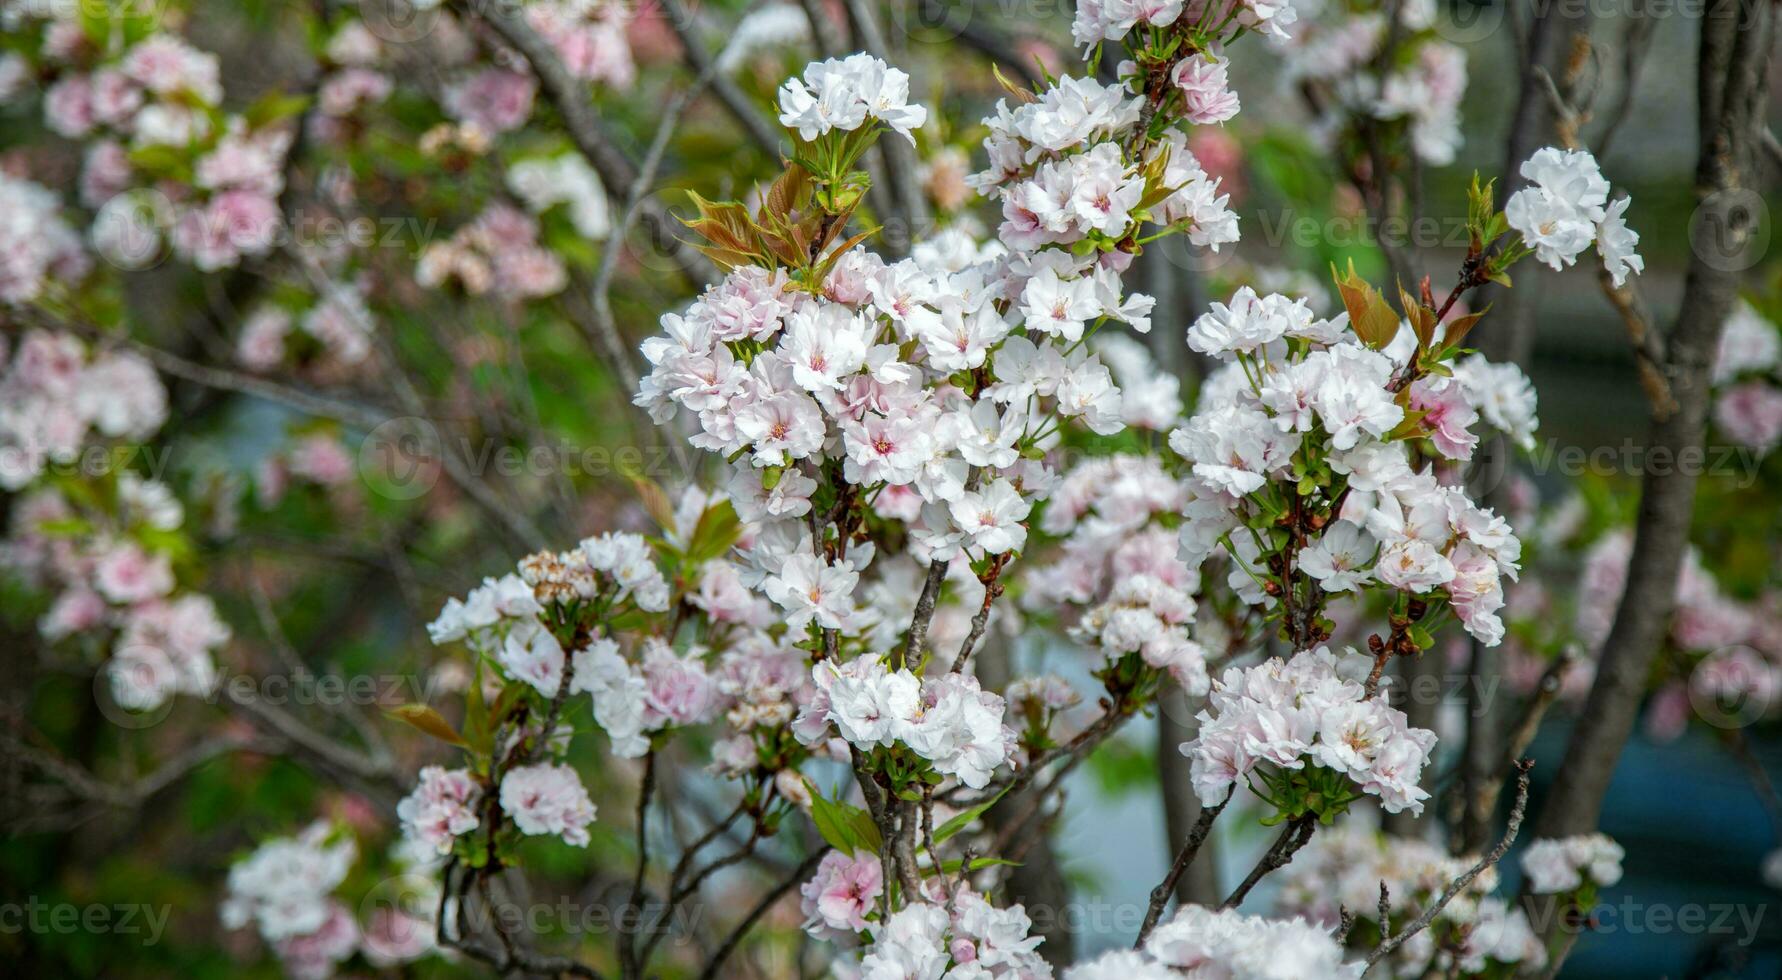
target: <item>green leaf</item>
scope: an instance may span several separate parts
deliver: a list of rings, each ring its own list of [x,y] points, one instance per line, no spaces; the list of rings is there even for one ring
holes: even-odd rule
[[[720,500],[702,513],[687,544],[686,559],[689,564],[700,564],[721,556],[728,552],[741,535],[742,528],[733,506],[728,500]]]
[[[466,742],[436,710],[426,705],[411,703],[385,711],[390,716],[404,722],[429,735],[447,743],[462,747],[468,747]]]
[[[263,127],[300,114],[307,108],[311,100],[309,96],[301,94],[288,94],[272,90],[258,99],[245,110],[244,117],[250,129],[256,130]]]
[[[162,177],[179,177],[190,172],[190,165],[186,155],[175,147],[163,144],[151,144],[132,149],[128,155],[132,166],[153,176]]]
[[[850,857],[858,850],[878,851],[882,845],[882,838],[878,828],[867,811],[849,804],[829,800],[820,794],[807,778],[806,783],[812,795],[812,817],[818,831],[825,841]]]
[[[983,803],[956,814],[935,831],[934,838],[936,845],[943,843],[977,820],[1008,792],[1006,787],[1000,793]]]
[[[1379,291],[1357,275],[1351,261],[1346,274],[1338,274],[1333,263],[1332,275],[1349,317],[1351,327],[1364,344],[1375,349],[1382,349],[1394,339],[1400,326],[1400,317],[1391,308]]]
[[[76,517],[70,517],[39,522],[34,527],[36,531],[45,536],[52,537],[71,537],[89,534],[93,529],[93,525],[87,520]]]

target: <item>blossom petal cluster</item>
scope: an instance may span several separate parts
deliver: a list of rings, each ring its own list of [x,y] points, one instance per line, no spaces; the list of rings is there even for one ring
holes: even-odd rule
[[[1296,980],[1313,977],[1341,980],[1361,976],[1364,961],[1344,963],[1343,950],[1329,929],[1300,919],[1271,919],[1245,915],[1233,909],[1214,911],[1198,905],[1185,905],[1152,932],[1140,949],[1115,951],[1064,971],[1063,980],[1172,980],[1185,976],[1221,977],[1230,980]]]
[[[542,763],[515,768],[502,774],[499,801],[502,810],[523,834],[555,836],[571,846],[585,847],[591,838],[586,827],[595,820],[596,810],[575,769],[563,764]]]
[[[1051,976],[1051,967],[1036,953],[1042,938],[1028,935],[1033,925],[1023,906],[995,907],[979,892],[961,891],[947,904],[917,900],[892,913],[887,921],[870,924],[872,942],[859,962],[859,975],[866,978],[975,977],[1021,980]]]
[[[809,142],[830,131],[848,132],[860,129],[869,119],[883,125],[913,142],[912,130],[922,127],[928,116],[924,106],[908,103],[910,78],[908,74],[871,55],[859,53],[809,64],[802,76],[785,81],[778,93],[779,119],[782,124],[798,131],[801,138]]]
[[[1551,894],[1573,892],[1585,886],[1608,887],[1620,882],[1623,872],[1624,849],[1605,834],[1595,833],[1562,838],[1539,838],[1532,841],[1523,849],[1519,864],[1526,878],[1528,890],[1535,894]]]
[[[1643,271],[1644,261],[1634,250],[1640,238],[1625,223],[1625,212],[1631,201],[1625,196],[1610,204],[1608,198],[1610,187],[1593,156],[1587,150],[1564,150],[1548,147],[1537,151],[1521,165],[1520,173],[1530,184],[1510,196],[1503,211],[1510,227],[1521,234],[1527,246],[1534,249],[1537,259],[1557,271],[1574,263],[1577,256],[1593,243],[1616,287],[1624,284],[1629,275]]]
[[[1378,798],[1385,811],[1420,813],[1429,794],[1417,784],[1435,741],[1435,733],[1409,725],[1406,716],[1377,696],[1370,698],[1361,682],[1341,676],[1336,655],[1325,648],[1295,654],[1290,660],[1270,659],[1251,668],[1230,668],[1211,684],[1210,709],[1197,715],[1201,726],[1197,738],[1180,746],[1190,759],[1193,788],[1204,805],[1216,805],[1260,766],[1275,770],[1300,770],[1312,765],[1346,775],[1358,791]]]
[[[1482,418],[1521,442],[1531,442],[1536,413],[1532,388],[1515,366],[1491,364],[1474,355],[1452,370],[1453,377],[1430,375],[1402,384],[1416,351],[1394,342],[1381,351],[1364,344],[1350,330],[1346,313],[1329,320],[1316,318],[1304,301],[1241,287],[1228,303],[1216,303],[1188,329],[1189,346],[1230,362],[1207,380],[1202,396],[1203,409],[1170,435],[1170,447],[1191,466],[1180,538],[1182,560],[1195,568],[1218,551],[1234,558],[1229,584],[1248,604],[1266,603],[1258,537],[1242,528],[1260,514],[1254,494],[1277,492],[1296,494],[1309,457],[1324,460],[1333,476],[1328,493],[1334,517],[1297,555],[1297,567],[1330,593],[1355,591],[1376,581],[1399,591],[1448,600],[1469,633],[1492,645],[1502,639],[1503,583],[1519,574],[1520,544],[1503,518],[1473,503],[1462,489],[1441,484],[1433,467],[1413,468],[1407,436],[1422,436],[1437,455],[1467,460],[1479,442],[1474,428]]]
[[[1005,701],[1000,695],[982,690],[976,677],[956,672],[921,678],[906,668],[889,669],[880,658],[864,656],[839,665],[827,660],[811,668],[815,691],[794,722],[795,735],[808,745],[835,735],[860,751],[901,744],[932,765],[934,771],[976,789],[986,786],[994,770],[1008,760],[1014,745],[1014,732],[1004,725]]]

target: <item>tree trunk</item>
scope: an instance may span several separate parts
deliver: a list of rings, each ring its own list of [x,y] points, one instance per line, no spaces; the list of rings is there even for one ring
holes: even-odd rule
[[[1007,868],[1006,889],[1008,901],[1024,905],[1033,923],[1030,935],[1044,938],[1038,950],[1051,965],[1062,968],[1075,962],[1075,938],[1070,929],[1071,888],[1060,867],[1049,822],[1042,819],[1030,822],[1020,865]],[[976,674],[986,689],[1002,691],[1014,677],[1008,640],[992,630],[987,634],[974,658]],[[1020,820],[1028,811],[1035,788],[1031,785],[1025,793],[1011,793],[990,809],[984,819],[991,829],[1001,831],[1009,822]]]
[[[1664,370],[1677,410],[1652,422],[1645,459],[1656,461],[1668,455],[1668,465],[1648,467],[1643,479],[1635,542],[1625,590],[1603,649],[1596,679],[1536,825],[1537,837],[1561,837],[1594,831],[1620,753],[1634,723],[1652,663],[1665,638],[1675,605],[1678,576],[1686,549],[1710,395],[1709,370],[1725,320],[1735,299],[1762,201],[1747,185],[1755,167],[1754,147],[1766,94],[1764,64],[1772,40],[1768,3],[1714,0],[1703,18],[1698,67],[1699,152],[1696,179],[1698,207],[1690,228],[1694,252],[1677,321],[1669,337]],[[1706,242],[1702,230],[1716,237]]]

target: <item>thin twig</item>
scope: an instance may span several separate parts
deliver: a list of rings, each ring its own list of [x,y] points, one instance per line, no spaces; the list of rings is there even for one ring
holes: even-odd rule
[[[1161,917],[1162,912],[1174,892],[1178,880],[1196,858],[1200,849],[1210,834],[1213,823],[1231,800],[1235,787],[1228,789],[1225,799],[1215,806],[1202,808],[1199,818],[1166,876],[1152,891],[1146,915],[1134,943],[1134,949],[1141,948]]]
[[[831,849],[826,846],[816,850],[761,898],[731,931],[708,959],[699,976],[699,980],[715,980],[722,966],[752,928],[781,898],[806,879]]]
[[[1496,846],[1467,871],[1449,883],[1438,898],[1396,935],[1382,941],[1365,961],[1367,970],[1431,924],[1453,899],[1483,873],[1499,861],[1516,839],[1524,819],[1528,800],[1529,773],[1533,765],[1532,761],[1522,760],[1517,763],[1518,784],[1516,801],[1511,810],[1504,835]],[[1382,902],[1385,903],[1385,891],[1382,883]]]

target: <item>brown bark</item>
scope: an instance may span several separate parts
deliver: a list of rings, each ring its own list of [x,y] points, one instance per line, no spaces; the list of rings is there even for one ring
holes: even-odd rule
[[[1679,465],[1649,469],[1643,478],[1635,541],[1626,587],[1601,655],[1597,677],[1536,825],[1538,837],[1558,837],[1594,831],[1618,757],[1633,726],[1654,657],[1663,643],[1675,605],[1678,575],[1686,549],[1699,467],[1684,462],[1700,452],[1710,400],[1709,369],[1726,318],[1738,293],[1741,261],[1734,260],[1755,228],[1752,191],[1758,126],[1766,96],[1764,65],[1771,39],[1770,5],[1742,0],[1714,0],[1703,18],[1698,65],[1699,154],[1695,180],[1698,205],[1694,229],[1706,228],[1718,237],[1710,242],[1696,238],[1680,312],[1669,338],[1665,369],[1677,411],[1651,424],[1646,458],[1665,451]]]
[[[1006,889],[1008,901],[1024,904],[1033,922],[1032,935],[1044,937],[1038,951],[1050,964],[1062,968],[1075,962],[1075,938],[1070,929],[1071,888],[1060,866],[1049,820],[1031,821],[1023,832],[1025,852],[1019,865],[1007,868]],[[993,634],[987,636],[972,665],[984,688],[1002,691],[1014,677],[1008,641]],[[1044,787],[1036,782],[1009,794],[987,812],[984,821],[993,832],[1000,834],[1009,824],[1021,822],[1036,803],[1033,797],[1044,793]]]

